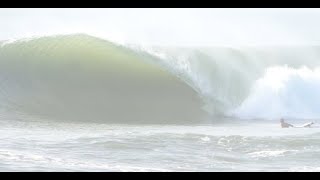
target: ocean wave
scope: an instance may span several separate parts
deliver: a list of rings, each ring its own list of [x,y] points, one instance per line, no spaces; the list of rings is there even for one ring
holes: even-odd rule
[[[319,118],[317,93],[319,80],[315,67],[320,67],[320,63],[317,59],[320,55],[317,46],[303,47],[197,47],[144,47],[119,45],[103,39],[83,34],[73,34],[41,37],[2,42],[0,50],[0,108],[10,112],[23,113],[33,116],[54,119],[126,123],[136,123],[140,122],[155,123],[191,123],[206,122],[214,120],[216,116],[255,119],[276,119],[283,117],[306,119],[307,118]],[[280,84],[282,88],[282,96],[272,88]],[[278,77],[283,71],[286,78],[279,82]],[[270,109],[266,110],[265,105],[270,105]]]

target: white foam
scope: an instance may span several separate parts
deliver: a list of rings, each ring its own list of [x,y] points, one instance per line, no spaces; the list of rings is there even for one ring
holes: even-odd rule
[[[271,119],[285,117],[292,118],[307,119],[320,118],[320,69],[319,67],[312,69],[306,67],[302,67],[298,69],[292,68],[285,66],[278,66],[276,67],[272,67],[267,69],[264,76],[256,81],[254,84],[250,94],[240,106],[231,112],[231,115],[242,118],[256,118]]]
[[[320,167],[315,167],[305,166],[301,166],[303,167],[297,167],[291,168],[290,167],[289,172],[320,172]]]
[[[264,151],[260,151],[248,153],[249,156],[250,154],[250,156],[255,158],[262,157],[275,157],[282,156],[286,153],[290,152],[294,152],[294,150],[266,150]]]
[[[121,171],[125,172],[129,171],[136,172],[143,172],[147,171],[156,172],[169,172],[170,170],[165,169],[148,167],[132,166],[122,164],[118,164],[98,163],[79,160],[74,159],[70,158],[60,158],[47,155],[34,153],[11,150],[0,149],[0,160],[9,162],[14,163],[26,163],[31,162],[38,165],[46,165],[48,169],[46,170],[54,169],[58,167],[67,170],[73,169],[82,170],[88,170],[117,171]]]
[[[205,142],[209,142],[211,139],[208,137],[207,136],[200,138],[200,139]]]

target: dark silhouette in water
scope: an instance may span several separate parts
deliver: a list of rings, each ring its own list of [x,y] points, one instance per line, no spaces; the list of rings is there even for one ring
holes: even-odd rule
[[[280,120],[281,126],[283,128],[295,127],[293,125],[285,122],[283,118]]]

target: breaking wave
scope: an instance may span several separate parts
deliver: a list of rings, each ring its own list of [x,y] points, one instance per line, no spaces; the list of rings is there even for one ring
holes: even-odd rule
[[[320,118],[320,112],[317,108],[320,104],[320,73],[319,48],[315,46],[309,47],[204,47],[191,48],[183,47],[146,47],[118,45],[103,39],[82,34],[43,37],[2,42],[0,50],[0,105],[1,111],[28,115],[34,117],[62,120],[90,121],[94,122],[131,123],[143,122],[150,123],[186,123],[207,121],[209,116],[218,116],[257,119],[272,119],[281,117],[300,118]]]

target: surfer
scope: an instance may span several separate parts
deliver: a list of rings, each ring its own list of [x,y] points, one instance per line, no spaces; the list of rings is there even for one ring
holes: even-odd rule
[[[284,128],[295,127],[293,125],[285,122],[283,118],[280,119],[281,127]]]
[[[313,122],[306,123],[301,126],[295,126],[291,124],[285,122],[283,118],[280,119],[281,127],[283,128],[287,128],[291,127],[298,128],[311,128],[311,126],[315,123]]]

